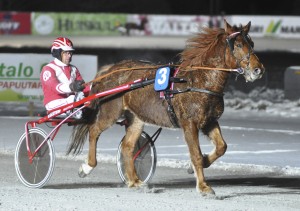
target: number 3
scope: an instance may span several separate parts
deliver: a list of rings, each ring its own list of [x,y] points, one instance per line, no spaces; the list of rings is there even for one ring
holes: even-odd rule
[[[166,82],[167,68],[161,68],[159,72],[160,76],[161,77],[157,80],[158,84],[164,84]]]

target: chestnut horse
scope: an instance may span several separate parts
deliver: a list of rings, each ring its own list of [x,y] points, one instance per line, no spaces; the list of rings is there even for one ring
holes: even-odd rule
[[[200,33],[188,40],[187,47],[180,54],[179,70],[176,77],[184,78],[186,83],[174,83],[174,90],[187,90],[183,93],[175,94],[170,99],[161,99],[159,92],[155,91],[152,85],[94,100],[84,114],[85,121],[75,127],[71,139],[68,154],[72,152],[76,154],[80,152],[88,135],[89,143],[88,159],[81,165],[79,175],[84,176],[90,173],[97,164],[96,153],[96,147],[98,139],[102,132],[109,128],[123,115],[129,122],[122,146],[122,154],[124,158],[128,187],[138,187],[142,183],[137,176],[133,160],[133,153],[134,147],[142,132],[145,123],[170,128],[181,128],[188,148],[196,179],[196,189],[204,195],[215,193],[205,179],[203,169],[208,167],[217,159],[225,153],[227,146],[223,138],[218,121],[224,110],[223,92],[230,74],[229,70],[238,69],[247,81],[252,82],[262,77],[265,70],[263,65],[253,51],[254,44],[248,33],[250,29],[251,22],[244,26],[232,26],[224,19],[224,28],[211,28],[203,27]],[[155,78],[157,67],[153,64],[145,63],[138,61],[125,60],[113,65],[105,72],[100,72],[97,76],[102,78],[93,84],[91,94],[107,90],[140,78]],[[198,136],[199,130],[209,137],[216,148],[209,154],[203,155],[200,148]]]

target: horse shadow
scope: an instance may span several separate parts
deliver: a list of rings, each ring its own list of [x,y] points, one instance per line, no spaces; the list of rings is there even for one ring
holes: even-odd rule
[[[207,180],[211,183],[215,185],[221,185],[240,186],[264,186],[276,188],[281,188],[293,190],[300,190],[300,178],[296,177],[273,177],[261,176],[259,177],[254,177],[234,178],[226,178]]]
[[[216,199],[222,200],[227,198],[231,198],[248,195],[261,195],[284,194],[300,194],[300,178],[294,177],[283,177],[261,176],[236,177],[228,176],[229,177],[223,176],[225,177],[219,178],[218,177],[209,179],[207,181],[213,188],[222,187],[262,187],[262,186],[267,188],[267,191],[259,192],[247,191],[247,189],[243,192],[235,193],[233,190],[233,193],[221,196],[216,196]],[[163,181],[157,180],[150,182],[139,188],[133,188],[133,190],[141,190],[144,192],[159,193],[166,192],[167,189],[195,189],[195,178],[191,177],[187,178],[173,179],[167,181]],[[80,183],[58,184],[49,185],[43,188],[48,189],[65,189],[102,188],[127,188],[127,185],[121,182],[88,182]],[[280,188],[283,190],[275,190],[271,188]]]
[[[121,182],[84,182],[82,183],[63,183],[65,184],[58,183],[45,186],[43,189],[76,189],[93,188],[122,188],[127,187],[126,184],[125,184]]]
[[[220,200],[242,196],[253,195],[251,196],[258,195],[262,195],[285,194],[289,194],[293,195],[296,194],[300,194],[300,178],[296,177],[277,177],[261,176],[237,177],[230,177],[226,178],[226,176],[221,178],[217,178],[207,179],[208,184],[210,184],[213,188],[224,187],[239,187],[240,190],[242,186],[243,187],[263,187],[267,188],[263,191],[258,191],[254,192],[246,189],[242,192],[235,193],[233,190],[231,194],[221,195],[216,195],[215,198]],[[195,180],[188,178],[190,179],[175,179],[166,184],[158,184],[166,188],[173,189],[180,188],[190,188],[194,189],[196,184]],[[272,188],[279,188],[283,190],[274,189]]]

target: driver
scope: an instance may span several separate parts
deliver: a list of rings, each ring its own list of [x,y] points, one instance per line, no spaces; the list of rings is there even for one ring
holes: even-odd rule
[[[58,107],[81,100],[85,96],[87,96],[90,90],[90,86],[84,86],[84,81],[79,71],[76,66],[69,64],[71,63],[74,50],[72,41],[65,37],[58,37],[53,43],[51,49],[51,54],[55,59],[51,62],[43,67],[40,76],[41,81],[44,95],[44,104],[47,111],[49,111]],[[81,118],[82,111],[78,111],[74,117],[78,119]]]

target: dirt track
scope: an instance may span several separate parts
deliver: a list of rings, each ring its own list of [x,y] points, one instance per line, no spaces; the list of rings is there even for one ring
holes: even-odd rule
[[[300,210],[300,178],[268,174],[255,174],[248,172],[241,172],[226,170],[219,170],[211,168],[206,171],[206,176],[216,193],[216,197],[202,197],[195,189],[195,181],[193,175],[187,174],[186,169],[181,169],[158,167],[154,176],[150,184],[138,189],[129,189],[122,183],[118,176],[116,164],[112,163],[99,163],[98,166],[91,175],[83,179],[77,177],[77,170],[81,162],[72,160],[57,159],[54,172],[47,186],[41,189],[31,189],[26,187],[19,181],[15,172],[13,157],[14,156],[0,153],[0,165],[2,170],[0,172],[1,181],[0,190],[0,210],[142,210],[243,210],[270,210],[274,211],[291,210]]]

